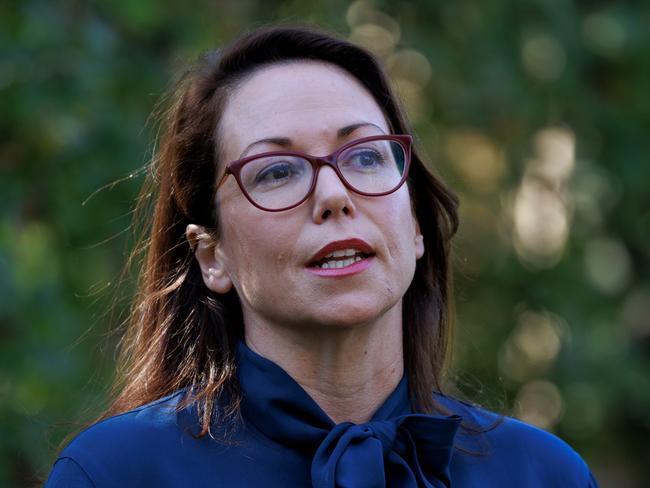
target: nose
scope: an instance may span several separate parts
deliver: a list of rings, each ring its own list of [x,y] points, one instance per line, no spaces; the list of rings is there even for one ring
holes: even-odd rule
[[[312,217],[315,223],[323,223],[326,219],[337,218],[343,216],[354,216],[356,209],[350,195],[350,191],[343,183],[332,167],[322,166],[319,171],[316,177],[316,183],[312,197],[313,201],[312,212]]]

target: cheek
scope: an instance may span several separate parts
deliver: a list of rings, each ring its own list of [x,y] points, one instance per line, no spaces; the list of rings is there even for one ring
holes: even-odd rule
[[[388,250],[391,256],[400,261],[417,257],[415,246],[416,227],[414,218],[411,209],[411,202],[407,191],[394,194],[395,198],[386,202],[387,204],[379,216],[383,234],[387,237]]]
[[[240,211],[235,214],[224,215],[223,235],[224,249],[228,262],[228,269],[236,288],[246,295],[252,294],[266,283],[273,282],[286,267],[291,255],[291,248],[286,244],[297,241],[295,236],[291,236],[291,230],[285,221],[281,226],[272,216],[253,209],[245,212]]]

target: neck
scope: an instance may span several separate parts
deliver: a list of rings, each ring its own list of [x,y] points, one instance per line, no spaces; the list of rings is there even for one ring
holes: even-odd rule
[[[395,388],[401,379],[404,371],[403,361],[401,309],[398,305],[371,324],[342,328],[329,327],[317,328],[312,327],[288,329],[259,322],[246,320],[246,344],[254,351],[279,365],[303,388],[335,423],[350,421],[356,423],[367,422]]]

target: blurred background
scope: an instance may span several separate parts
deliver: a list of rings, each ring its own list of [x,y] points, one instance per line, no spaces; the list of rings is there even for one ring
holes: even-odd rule
[[[545,0],[335,1],[108,1],[24,0],[0,5],[0,366],[0,487],[31,486],[48,473],[58,442],[101,410],[114,365],[115,328],[132,290],[132,279],[115,287],[130,247],[130,212],[157,134],[149,115],[181,70],[201,52],[218,46],[246,29],[272,21],[308,22],[334,30],[376,53],[386,65],[412,120],[420,146],[461,198],[461,229],[455,241],[456,294],[459,319],[453,378],[460,395],[558,434],[582,454],[604,486],[639,487],[650,481],[650,143],[650,2]]]

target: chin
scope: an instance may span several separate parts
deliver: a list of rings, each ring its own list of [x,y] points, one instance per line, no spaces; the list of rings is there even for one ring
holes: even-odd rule
[[[320,324],[328,327],[347,328],[354,328],[361,327],[372,324],[384,316],[390,310],[395,306],[382,306],[376,303],[361,304],[357,303],[353,304],[347,303],[345,304],[334,304],[330,309],[315,319]],[[401,310],[399,315],[401,316]]]

